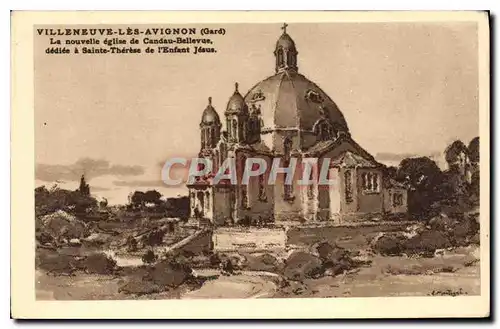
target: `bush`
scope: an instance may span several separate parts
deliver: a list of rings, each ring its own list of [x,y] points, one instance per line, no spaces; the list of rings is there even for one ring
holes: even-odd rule
[[[142,295],[150,294],[154,293],[158,293],[162,291],[161,287],[154,283],[146,281],[131,280],[119,287],[118,292],[122,292],[127,294]]]
[[[451,240],[454,245],[459,246],[465,246],[472,243],[474,237],[479,231],[479,224],[474,216],[466,216],[463,220],[459,221],[451,228],[450,233]]]
[[[55,241],[54,237],[50,234],[46,232],[39,232],[37,233],[36,234],[36,239],[40,244],[44,245],[49,244],[53,244]]]
[[[142,237],[142,241],[145,246],[152,246],[159,245],[163,243],[163,239],[165,235],[166,231],[165,229],[155,229]]]
[[[473,235],[469,240],[471,244],[480,245],[480,237],[479,233],[477,233]]]
[[[76,219],[76,217],[66,212],[60,210],[58,211],[44,216],[40,218],[40,222],[39,229],[40,234],[44,233],[50,235],[56,239],[62,240],[63,239],[81,238],[87,235],[87,231],[86,227],[84,223]]]
[[[404,248],[403,252],[410,256],[418,255],[422,255],[428,257],[432,257],[437,249],[443,249],[448,248],[452,246],[451,242],[447,234],[438,231],[426,230],[418,235],[411,238],[406,241],[403,246]]]
[[[274,272],[274,273],[282,271],[282,265],[280,261],[275,257],[270,254],[266,253],[259,255],[254,256],[254,255],[248,257],[245,265],[245,269],[253,271],[259,271]]]
[[[191,275],[192,271],[190,267],[184,264],[169,260],[164,260],[151,267],[147,274],[143,278],[144,280],[153,282],[153,283],[162,287],[168,286],[169,287],[177,287],[186,281]]]
[[[402,254],[405,247],[405,243],[407,239],[404,235],[397,233],[392,233],[388,234],[384,234],[377,238],[372,245],[372,249],[378,253],[384,256],[398,256]]]
[[[349,270],[358,265],[350,256],[349,251],[336,245],[332,245],[327,242],[324,242],[317,245],[316,249],[319,256],[323,263],[323,267],[326,273],[330,275],[337,275]]]
[[[218,268],[219,265],[221,261],[220,257],[217,253],[209,252],[208,253],[204,253],[197,255],[190,255],[186,258],[185,262],[189,264],[192,268]]]
[[[142,259],[143,263],[147,264],[151,264],[155,262],[157,258],[153,251],[152,250],[148,250],[142,257]]]
[[[63,254],[59,254],[55,252],[48,252],[37,248],[35,265],[39,268],[44,270],[52,274],[61,274],[70,275],[78,269],[79,265],[77,260],[72,256]]]
[[[294,251],[286,260],[283,275],[287,278],[291,280],[300,281],[306,278],[314,278],[318,277],[322,274],[324,270],[320,258],[313,255],[309,253],[300,251]]]
[[[88,256],[83,259],[80,266],[86,273],[99,274],[111,274],[115,272],[116,268],[116,261],[110,257],[103,253],[96,253]]]
[[[421,256],[432,257],[436,250],[464,246],[478,242],[477,234],[479,230],[479,224],[474,215],[463,216],[464,214],[457,213],[448,215],[442,214],[431,219],[428,224],[429,229],[425,229],[410,238],[401,234],[383,234],[372,243],[372,249],[382,255],[389,256],[399,256],[405,254],[409,256]]]

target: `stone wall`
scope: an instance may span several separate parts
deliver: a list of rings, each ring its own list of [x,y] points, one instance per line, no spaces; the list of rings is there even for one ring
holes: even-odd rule
[[[277,250],[285,248],[286,240],[285,228],[234,228],[218,228],[214,230],[212,238],[214,250],[217,251],[233,251],[237,250],[242,251]]]

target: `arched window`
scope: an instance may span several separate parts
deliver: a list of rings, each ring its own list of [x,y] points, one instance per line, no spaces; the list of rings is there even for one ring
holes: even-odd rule
[[[344,174],[345,188],[345,197],[346,203],[349,203],[353,201],[353,197],[352,182],[352,175],[350,170],[346,170]]]
[[[193,192],[191,192],[190,195],[190,203],[191,209],[195,210],[194,209],[196,205],[195,193]]]
[[[217,142],[216,129],[215,127],[211,127],[210,129],[211,143],[211,147],[215,147],[215,146]]]
[[[291,154],[292,140],[288,137],[287,136],[284,140],[283,146],[284,154],[284,159],[286,163],[286,165],[288,165],[290,160]]]
[[[267,201],[267,197],[266,193],[265,182],[264,174],[262,174],[258,176],[259,180],[259,200],[264,202]]]
[[[333,128],[329,122],[325,119],[321,119],[317,121],[313,127],[313,131],[316,135],[318,141],[327,141],[332,139],[333,137]]]
[[[213,172],[216,173],[220,166],[221,165],[220,160],[220,155],[219,150],[216,149],[214,152],[213,165]]]
[[[315,185],[314,183],[310,183],[307,188],[307,193],[309,198],[312,199],[314,196],[314,189]],[[311,171],[309,176],[309,180],[315,181],[314,172],[314,168],[311,168]]]
[[[293,55],[291,52],[287,52],[287,62],[288,66],[294,66],[293,59],[294,56]]]
[[[213,144],[212,143],[213,138],[212,134],[212,130],[211,128],[208,128],[206,129],[207,133],[207,147],[212,147]]]
[[[204,196],[203,192],[198,192],[197,196],[198,200],[198,203],[200,207],[200,210],[201,214],[204,214]]]
[[[208,191],[206,191],[205,194],[205,210],[206,212],[210,211],[210,195]]]
[[[249,184],[242,184],[240,185],[241,195],[241,203],[242,207],[247,208],[249,207],[248,192]],[[237,169],[238,180],[241,181],[245,168],[246,164],[247,156],[243,153],[240,159],[240,162]]]
[[[283,54],[284,52],[282,47],[279,47],[277,51],[277,67],[281,67],[283,64],[284,57]]]
[[[237,121],[238,120],[234,119],[232,121],[232,134],[231,132],[232,138],[233,140],[237,140],[238,139],[237,134]]]
[[[374,192],[378,192],[379,189],[378,184],[378,175],[376,174],[372,174],[372,188]]]
[[[201,130],[201,147],[204,148],[205,148],[205,130],[203,127]]]
[[[247,191],[248,186],[246,185],[240,185],[241,189],[241,204],[243,208],[248,208],[249,206],[248,193],[248,189]]]
[[[223,163],[226,157],[226,151],[225,144],[223,143],[220,144],[219,161],[219,167],[222,166]]]
[[[283,152],[284,150],[283,167],[288,167],[290,164],[291,154],[292,140],[288,137],[286,137],[284,141]],[[293,189],[293,181],[292,179],[292,184],[286,184],[286,177],[284,177],[284,200],[288,200],[292,199]]]
[[[379,175],[376,173],[363,173],[361,177],[362,177],[362,186],[364,191],[366,192],[375,193],[379,192]]]

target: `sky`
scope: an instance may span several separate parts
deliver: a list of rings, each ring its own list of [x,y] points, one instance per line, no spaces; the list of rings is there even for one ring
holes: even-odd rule
[[[130,193],[136,190],[156,189],[166,196],[183,195],[187,190],[184,186],[167,187],[160,182],[161,168],[165,160],[172,157],[194,157],[200,149],[199,123],[209,95],[221,118],[236,81],[243,94],[259,81],[274,74],[274,45],[282,31],[279,24],[223,24],[226,34],[212,37],[217,53],[204,54],[64,55],[47,55],[44,51],[48,44],[49,36],[35,37],[35,119],[36,185],[52,186],[55,182],[66,188],[77,188],[80,175],[84,172],[94,195],[107,198],[110,203],[125,203]],[[477,26],[471,23],[429,23],[346,23],[290,24],[287,30],[297,45],[299,72],[320,86],[336,103],[344,114],[353,138],[381,162],[396,165],[401,159],[411,156],[430,156],[442,166],[442,151],[457,138],[467,143],[479,134],[478,101],[478,63]],[[194,24],[185,27],[206,27]],[[164,24],[152,27],[172,27]]]

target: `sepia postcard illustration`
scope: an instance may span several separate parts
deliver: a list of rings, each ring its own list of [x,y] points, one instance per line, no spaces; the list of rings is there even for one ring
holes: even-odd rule
[[[485,317],[489,315],[489,14],[481,12],[218,12],[12,12],[12,315],[16,318],[386,318],[415,317]]]

